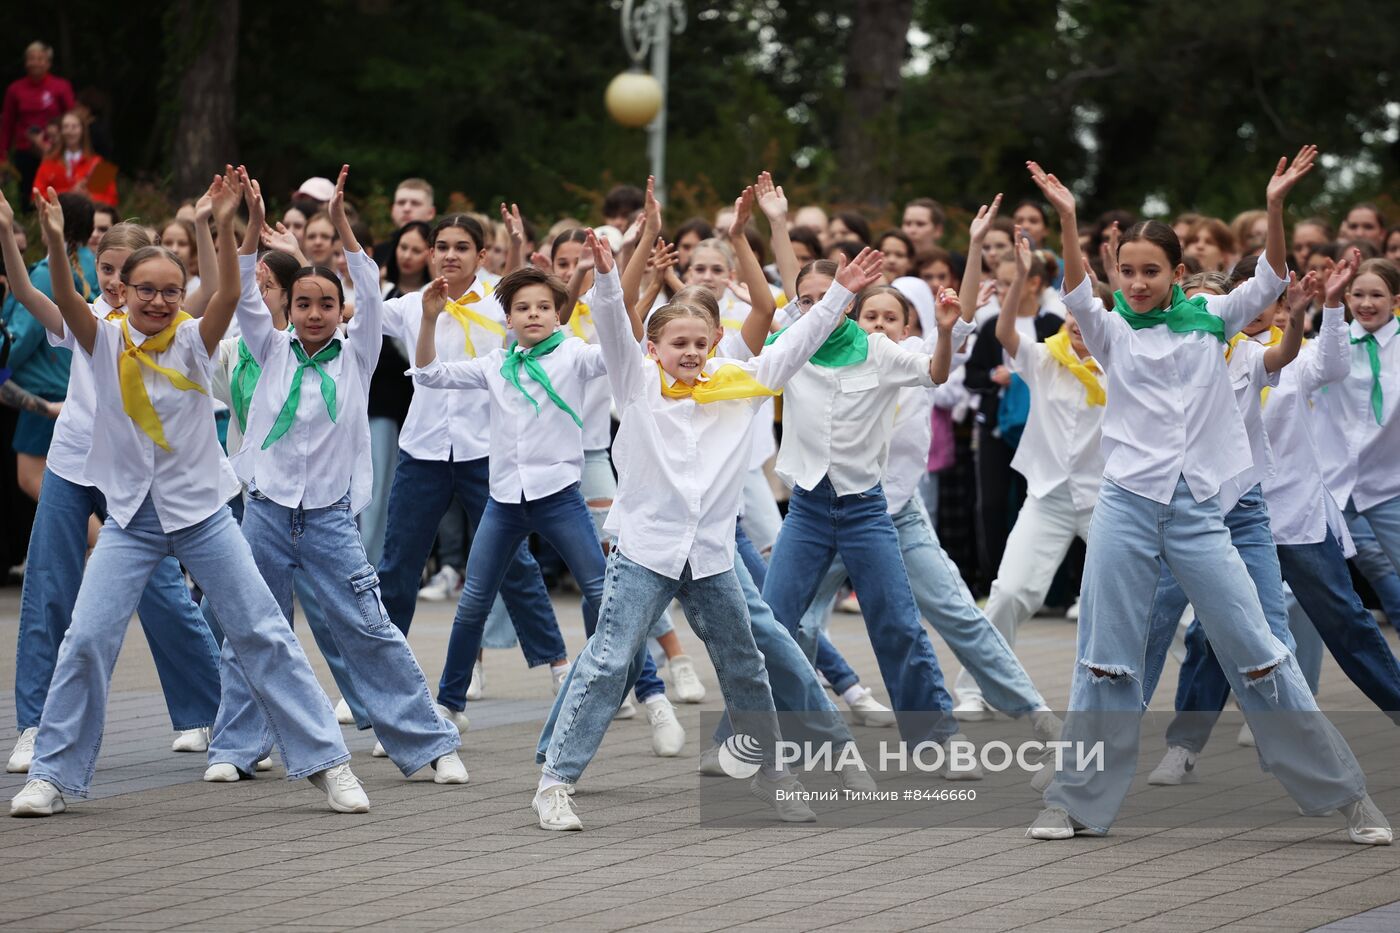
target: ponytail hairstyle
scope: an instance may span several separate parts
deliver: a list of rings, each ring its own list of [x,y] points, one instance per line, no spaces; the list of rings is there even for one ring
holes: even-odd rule
[[[291,286],[300,267],[296,259],[288,253],[275,250],[267,250],[260,256],[259,261],[263,263],[279,286],[290,295]]]
[[[551,258],[557,254],[559,247],[568,243],[575,243],[586,244],[588,229],[584,227],[574,227],[562,231],[553,239],[550,249]]]
[[[907,297],[898,289],[890,285],[876,284],[865,289],[857,295],[847,316],[853,320],[858,321],[863,306],[868,299],[880,295],[889,295],[896,298],[903,310],[906,327],[915,319],[915,311]]]
[[[99,240],[95,256],[99,260],[106,251],[114,249],[125,249],[133,252],[152,245],[151,238],[144,227],[135,222],[121,222],[113,225]]]
[[[313,265],[299,268],[292,276],[287,288],[290,308],[291,291],[296,282],[310,278],[322,278],[333,284],[340,304],[343,308],[345,302],[344,289],[339,277],[334,270],[323,265]]]
[[[449,228],[458,228],[463,230],[474,244],[478,252],[485,248],[486,244],[484,231],[480,223],[474,218],[461,212],[445,215],[433,226],[429,243],[430,250],[434,248],[437,238],[442,231]]]
[[[1182,244],[1172,227],[1160,221],[1152,220],[1134,223],[1120,237],[1119,250],[1124,244],[1141,241],[1156,246],[1164,252],[1170,266],[1173,270],[1182,263]],[[1116,254],[1113,261],[1118,262]]]
[[[57,195],[63,217],[66,251],[70,266],[79,281],[79,292],[85,296],[92,293],[94,287],[87,280],[78,255],[78,250],[86,245],[92,236],[94,215],[93,202],[85,195],[73,192],[67,192]]]
[[[708,313],[716,330],[721,327],[721,312],[717,301],[713,294],[706,286],[692,285],[681,288],[672,298],[671,303],[687,304],[698,306]]]

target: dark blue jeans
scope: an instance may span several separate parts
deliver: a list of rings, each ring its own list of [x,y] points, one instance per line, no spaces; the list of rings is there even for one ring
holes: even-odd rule
[[[812,491],[794,487],[787,515],[772,554],[762,596],[778,620],[795,637],[810,659],[815,653],[815,643],[804,644],[799,634],[800,623],[836,553],[841,555],[860,599],[869,635],[905,741],[943,741],[958,731],[942,672],[926,632],[908,580],[898,537],[880,485],[858,494],[838,496],[826,477]]]
[[[441,520],[454,496],[462,503],[474,528],[480,524],[488,500],[489,472],[486,458],[464,462],[419,460],[400,450],[390,497],[382,564],[379,569],[382,600],[394,624],[406,635],[415,612],[419,582]],[[538,566],[523,541],[515,550],[499,589],[520,638],[522,652],[531,667],[567,657],[567,652]]]

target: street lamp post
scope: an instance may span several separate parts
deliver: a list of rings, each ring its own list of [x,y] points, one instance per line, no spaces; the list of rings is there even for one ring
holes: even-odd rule
[[[660,92],[654,115],[647,124],[649,161],[659,197],[665,190],[664,180],[666,129],[666,106],[670,35],[683,32],[685,20],[684,0],[623,0],[621,18],[623,45],[633,63],[633,72],[641,72],[644,59],[650,51],[651,76],[655,84],[648,97]],[[612,102],[612,91],[625,76],[620,74],[609,88],[609,105],[615,118],[629,125],[636,125],[622,118]]]

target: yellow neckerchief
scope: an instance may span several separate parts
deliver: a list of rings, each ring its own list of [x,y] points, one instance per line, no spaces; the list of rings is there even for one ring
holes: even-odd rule
[[[506,332],[505,326],[468,308],[492,293],[493,287],[487,282],[482,281],[480,291],[474,287],[458,300],[449,300],[445,306],[445,310],[458,321],[464,331],[465,349],[468,357],[474,357],[478,355],[470,335],[471,325],[474,323],[483,329],[504,339]]]
[[[727,330],[733,330],[738,331],[742,330],[743,322],[733,317],[725,317],[725,313],[732,313],[736,303],[735,298],[732,292],[726,291],[726,300],[723,308],[721,312],[721,326]]]
[[[1045,341],[1045,346],[1050,355],[1084,385],[1087,403],[1091,406],[1104,406],[1107,394],[1097,376],[1101,371],[1092,356],[1082,361],[1072,347],[1070,335],[1063,327],[1058,333]]]
[[[126,312],[124,308],[120,308],[111,310],[106,314],[104,320],[111,322],[120,320],[126,316]]]
[[[657,361],[662,396],[673,399],[693,398],[696,403],[704,404],[718,401],[779,396],[782,390],[773,390],[761,384],[739,366],[732,364],[721,365],[714,373],[701,373],[694,385],[689,385],[677,379],[668,383],[668,376]]]
[[[1271,326],[1268,332],[1268,339],[1264,341],[1257,341],[1267,348],[1275,346],[1281,342],[1283,331],[1276,326]],[[1241,341],[1255,339],[1242,331],[1230,339],[1225,351],[1227,362],[1231,357],[1234,349]],[[1260,403],[1262,408],[1266,403],[1271,387],[1266,385],[1260,391]]]
[[[165,376],[175,388],[185,391],[194,390],[207,395],[205,389],[178,371],[160,366],[152,357],[166,350],[174,339],[179,326],[193,317],[181,310],[172,323],[156,335],[149,336],[138,346],[131,338],[128,319],[120,322],[124,347],[119,358],[119,379],[124,411],[162,450],[171,451],[161,423],[142,380],[141,366],[145,366]]]
[[[580,300],[575,303],[569,322],[570,331],[578,338],[587,342],[596,328],[592,321],[591,310],[588,304]],[[584,324],[588,324],[588,330],[585,329]]]

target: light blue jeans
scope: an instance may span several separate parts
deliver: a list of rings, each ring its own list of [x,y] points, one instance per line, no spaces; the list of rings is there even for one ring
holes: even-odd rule
[[[666,577],[629,560],[617,549],[610,553],[597,629],[573,665],[541,734],[536,759],[547,775],[565,783],[576,783],[597,750],[623,698],[639,677],[646,634],[661,610],[673,597],[679,600],[697,635],[705,642],[736,730],[757,739],[767,764],[773,764],[779,733],[775,708],[764,658],[755,643],[742,590],[733,570],[695,580],[687,566],[679,580]]]
[[[1372,506],[1363,512],[1356,511],[1354,502],[1348,502],[1344,512],[1356,549],[1353,561],[1371,585],[1392,625],[1400,628],[1400,497]]]
[[[1044,701],[1005,639],[981,612],[953,562],[941,547],[920,499],[914,496],[892,517],[918,610],[950,647],[964,669],[973,676],[988,704],[1014,717],[1044,707]],[[829,605],[847,574],[839,553],[833,560],[814,601],[802,621],[802,642],[808,642],[811,625],[823,632],[829,620]]]
[[[403,634],[391,623],[379,596],[378,575],[367,561],[347,496],[332,506],[315,510],[291,509],[267,499],[250,489],[242,529],[260,574],[280,606],[289,632],[294,574],[307,576],[327,617],[328,629],[368,706],[378,740],[402,772],[407,776],[460,746],[458,730],[437,713],[424,676]],[[266,718],[256,702],[240,661],[225,641],[223,699],[209,754],[210,763],[228,763],[249,774],[255,763],[270,752],[274,741]]]
[[[291,779],[304,778],[350,759],[330,705],[276,601],[261,578],[249,548],[226,506],[194,525],[169,533],[163,531],[149,495],[124,529],[109,517],[91,556],[74,610],[72,625],[63,642],[36,744],[30,778],[50,781],[66,793],[86,797],[101,745],[111,673],[131,616],[156,565],[170,555],[182,562],[215,608],[224,628],[227,645],[248,675],[250,693],[270,722],[271,732]]]
[[[97,488],[75,484],[46,469],[29,541],[27,566],[22,588],[16,656],[15,702],[19,730],[39,726],[62,641],[68,629],[84,572],[89,516],[106,517],[105,499]],[[168,557],[155,567],[137,608],[174,728],[180,731],[211,726],[219,704],[218,645],[194,603],[178,561]]]
[[[380,416],[369,418],[373,475],[372,499],[357,517],[366,555],[372,565],[378,566],[382,558],[387,522],[389,500],[398,459],[399,425],[393,418]]]
[[[1365,778],[1344,739],[1319,711],[1291,652],[1270,630],[1246,567],[1232,543],[1216,497],[1197,503],[1182,477],[1169,504],[1163,505],[1105,481],[1092,521],[1081,599],[1077,660],[1062,740],[1092,748],[1102,742],[1104,768],[1078,768],[1071,753],[1044,794],[1046,805],[1060,807],[1091,830],[1107,833],[1136,774],[1144,699],[1142,685],[1149,634],[1150,594],[1156,590],[1162,562],[1166,562],[1197,612],[1257,741],[1261,761],[1306,813],[1318,814],[1347,805],[1365,795]],[[1257,680],[1247,674],[1267,669]]]

